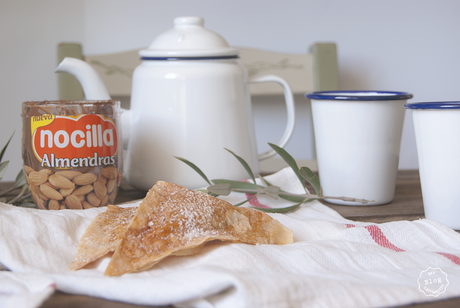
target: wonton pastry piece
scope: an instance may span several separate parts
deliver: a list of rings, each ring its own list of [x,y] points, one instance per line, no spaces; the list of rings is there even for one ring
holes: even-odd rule
[[[148,269],[162,259],[174,253],[178,254],[185,249],[192,249],[204,245],[207,241],[214,240],[241,242],[251,244],[288,244],[293,242],[293,234],[291,230],[261,211],[245,208],[234,207],[230,203],[213,197],[205,193],[190,190],[174,184],[159,181],[150,190],[140,205],[125,234],[120,244],[116,249],[104,275],[116,276],[135,271]]]
[[[77,248],[77,254],[69,267],[69,270],[78,270],[95,261],[109,253],[114,251],[121,241],[127,229],[130,222],[135,215],[137,207],[122,208],[114,205],[108,205],[105,212],[98,214],[92,221],[84,233]],[[173,255],[184,256],[196,254],[200,252],[203,245],[197,247],[183,250],[173,253]]]
[[[106,211],[97,215],[92,221],[84,233],[77,248],[77,254],[73,261],[69,266],[69,270],[77,270],[115,250],[121,241],[128,227],[129,223],[134,216],[137,209],[137,207],[122,208],[112,205],[108,205]]]

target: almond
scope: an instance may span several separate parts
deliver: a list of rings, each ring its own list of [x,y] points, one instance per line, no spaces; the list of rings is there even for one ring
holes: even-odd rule
[[[110,204],[114,204],[115,199],[116,197],[116,193],[114,192],[110,194],[109,199]]]
[[[31,194],[35,203],[39,209],[46,210],[46,208],[43,201],[35,192],[31,192]]]
[[[92,205],[96,207],[100,206],[101,205],[101,201],[96,195],[94,192],[87,194],[87,201]]]
[[[31,185],[40,185],[48,181],[48,175],[42,172],[33,171],[29,173],[28,178],[29,176],[29,181]]]
[[[83,209],[83,208],[82,204],[80,200],[77,196],[71,195],[67,195],[65,199],[67,207],[70,209]]]
[[[97,175],[96,175],[93,173],[87,172],[89,173],[86,173],[79,175],[73,179],[73,182],[78,185],[85,186],[83,185],[88,185],[94,183],[97,179]]]
[[[112,166],[111,167],[107,167],[101,170],[101,174],[106,178],[110,180],[111,179],[116,179],[118,176],[118,169],[116,167]]]
[[[48,181],[53,185],[61,189],[71,189],[75,187],[75,184],[65,177],[61,175],[53,174],[54,175],[50,175]]]
[[[55,173],[59,175],[60,175],[70,180],[72,180],[76,177],[82,174],[82,173],[78,171],[68,170],[62,170],[64,171],[59,171]]]
[[[49,176],[50,175],[54,174],[54,172],[50,169],[42,169],[38,172],[41,172]]]
[[[98,177],[97,178],[97,182],[100,182],[104,184],[105,185],[106,185],[108,180],[101,174],[103,173],[99,173]]]
[[[42,184],[50,187],[56,190],[60,189],[59,188],[53,185],[49,182],[49,181]]]
[[[106,186],[102,183],[98,181],[97,181],[93,183],[94,191],[97,197],[102,200],[107,194],[107,190]]]
[[[71,193],[74,195],[85,195],[93,191],[93,185],[84,185],[86,186],[82,186],[76,189]]]
[[[58,200],[62,200],[63,198],[63,197],[58,191],[54,189],[49,186],[45,185],[40,185],[40,190],[42,194],[51,199]]]
[[[59,191],[63,197],[67,197],[65,196],[72,194],[74,192],[75,188],[75,185],[73,188],[67,189],[60,189]]]
[[[48,201],[50,198],[43,194],[40,189],[36,190],[38,191],[37,195],[44,201]],[[44,185],[47,183],[43,184]]]
[[[109,197],[110,196],[106,195],[101,199],[101,206],[106,206],[109,202]]]
[[[93,207],[90,203],[86,201],[82,201],[82,205],[84,209],[88,209],[93,208]]]
[[[27,176],[30,172],[34,171],[35,170],[30,167],[26,165],[23,166],[24,172]]]
[[[107,189],[108,193],[112,193],[112,192],[116,186],[117,182],[116,179],[111,179],[113,180],[108,180],[107,185]]]
[[[28,185],[28,188],[31,193],[39,194],[38,193],[39,191],[38,186],[32,185]]]
[[[58,210],[60,209],[60,205],[59,201],[51,199],[48,204],[48,209],[51,210]]]

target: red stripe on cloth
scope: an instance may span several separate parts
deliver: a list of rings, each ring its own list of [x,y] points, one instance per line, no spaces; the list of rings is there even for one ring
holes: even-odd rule
[[[441,255],[452,261],[454,263],[458,265],[460,265],[460,257],[447,253],[437,252],[436,253]]]
[[[271,208],[271,207],[261,204],[257,197],[255,197],[250,200],[249,201],[250,204],[255,207],[264,208]],[[248,199],[252,197],[253,196],[255,196],[252,194],[246,194],[246,196]]]
[[[390,249],[397,252],[402,252],[406,251],[392,244],[386,237],[378,226],[374,225],[371,225],[363,227],[367,229],[373,239],[379,246]]]
[[[406,251],[392,244],[385,236],[380,228],[375,225],[369,225],[371,226],[367,226],[363,227],[366,228],[376,243],[381,246],[392,250],[398,252],[402,252]],[[434,252],[445,257],[454,263],[458,265],[460,265],[460,257],[457,256],[452,254],[439,252]],[[348,228],[356,227],[355,225],[351,224],[346,224],[344,225]]]
[[[250,199],[248,203],[255,207],[264,208],[271,208],[271,207],[261,204],[257,197],[257,196],[251,199],[250,198],[254,196],[254,194],[250,194],[246,193],[246,198],[249,199]],[[249,180],[245,180],[242,182],[248,182],[249,184]]]

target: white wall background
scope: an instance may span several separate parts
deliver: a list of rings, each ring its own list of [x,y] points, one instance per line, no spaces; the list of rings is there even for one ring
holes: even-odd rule
[[[413,101],[460,100],[460,1],[452,0],[347,0],[234,0],[230,1],[212,0],[172,0],[168,1],[154,0],[67,0],[0,0],[0,145],[4,144],[15,130],[15,135],[4,158],[10,161],[10,167],[2,180],[13,180],[21,166],[21,102],[28,100],[57,99],[57,85],[56,76],[53,72],[56,66],[56,47],[59,42],[82,42],[86,54],[107,53],[145,47],[159,34],[172,27],[174,17],[185,15],[196,15],[204,17],[206,26],[224,36],[231,45],[259,48],[282,52],[303,53],[313,43],[319,41],[337,42],[339,59],[340,88],[346,90],[396,90],[414,93]],[[400,169],[418,168],[411,118],[408,111],[404,129],[400,163]],[[296,135],[286,148],[297,158],[308,158],[311,154],[302,143],[303,130],[309,126],[298,117]],[[302,113],[308,113],[303,102],[297,102]]]

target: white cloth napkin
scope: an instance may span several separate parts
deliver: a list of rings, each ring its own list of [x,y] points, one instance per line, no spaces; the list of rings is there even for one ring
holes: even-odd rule
[[[0,263],[12,271],[7,275],[27,275],[45,292],[50,285],[42,282],[47,279],[54,281],[57,289],[67,293],[80,294],[143,305],[174,305],[181,307],[384,307],[444,299],[460,295],[460,234],[443,225],[430,220],[402,221],[380,224],[357,222],[347,220],[325,205],[316,201],[305,204],[297,210],[288,214],[269,214],[294,232],[294,244],[284,246],[236,244],[216,241],[208,243],[198,255],[183,257],[168,257],[148,271],[115,277],[107,277],[102,274],[110,259],[106,258],[89,268],[73,272],[66,270],[75,255],[78,241],[93,217],[105,209],[46,211],[15,207],[0,203]],[[286,191],[302,193],[302,189],[291,169],[284,169],[266,179]],[[254,206],[283,206],[268,197],[259,197],[252,200]],[[0,294],[8,293],[5,272],[0,272]],[[243,194],[233,193],[226,199],[233,203],[247,197]],[[443,291],[433,296],[438,278],[444,283]],[[133,202],[128,206],[136,206],[140,202]]]
[[[5,308],[33,308],[38,307],[54,292],[55,288],[53,280],[41,274],[21,273],[5,271],[1,270],[0,273],[0,307]]]

